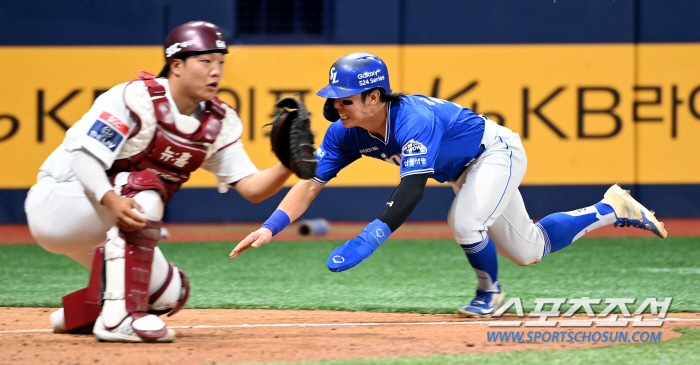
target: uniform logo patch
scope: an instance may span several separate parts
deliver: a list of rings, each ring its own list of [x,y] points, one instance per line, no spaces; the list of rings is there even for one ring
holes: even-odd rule
[[[315,151],[315,155],[317,159],[317,161],[321,161],[325,155],[325,151],[323,150],[320,147]]]
[[[422,167],[427,167],[427,160],[426,158],[416,157],[411,157],[403,160],[403,168]]]
[[[95,139],[108,148],[112,151],[115,151],[116,147],[119,145],[123,138],[123,136],[110,126],[98,119],[95,122],[86,135]]]
[[[106,111],[103,111],[98,118],[104,121],[118,131],[123,135],[126,135],[128,132],[128,128],[127,124],[123,122],[118,118]]]
[[[405,156],[415,156],[425,154],[427,153],[427,147],[425,147],[422,143],[412,140],[411,140],[405,144],[402,148],[402,155]]]

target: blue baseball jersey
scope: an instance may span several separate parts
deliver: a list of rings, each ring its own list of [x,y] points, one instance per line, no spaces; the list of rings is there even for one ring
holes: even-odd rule
[[[480,146],[484,131],[484,119],[470,110],[451,102],[422,95],[407,95],[397,102],[391,102],[389,107],[387,129],[383,139],[373,135],[366,130],[358,127],[345,128],[340,121],[331,123],[316,154],[318,164],[316,172],[319,177],[312,180],[321,183],[326,183],[336,176],[339,171],[363,155],[399,165],[401,178],[414,174],[432,173],[431,178],[442,183],[453,178],[472,160],[483,150]]]

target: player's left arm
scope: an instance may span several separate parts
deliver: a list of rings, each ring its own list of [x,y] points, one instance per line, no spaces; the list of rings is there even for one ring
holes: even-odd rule
[[[205,160],[201,167],[215,175],[219,184],[219,191],[225,193],[229,187],[233,188],[244,198],[254,203],[258,203],[270,197],[280,190],[284,183],[293,173],[279,162],[265,170],[259,171],[250,159],[241,142],[238,141],[218,151],[213,155]]]
[[[352,268],[368,257],[394,232],[403,224],[423,198],[425,188],[431,173],[421,173],[408,175],[402,178],[401,182],[392,195],[380,217],[367,225],[357,237],[350,240],[333,251],[326,262],[330,271],[339,272]]]
[[[333,251],[326,262],[329,270],[336,272],[342,271],[352,268],[371,255],[389,236],[393,232],[401,226],[410,215],[422,199],[427,180],[433,173],[435,169],[435,162],[442,135],[442,131],[433,120],[434,114],[428,113],[423,110],[415,109],[412,114],[404,117],[401,122],[397,121],[395,139],[401,143],[402,158],[400,169],[401,182],[393,194],[379,218],[367,225],[357,237],[347,242]]]
[[[427,181],[431,174],[429,173],[406,175],[393,193],[386,205],[384,210],[378,219],[386,224],[392,232],[395,232],[407,219],[412,213],[423,197]]]
[[[254,203],[258,203],[270,197],[280,190],[288,178],[292,175],[292,171],[286,168],[282,163],[278,163],[269,168],[247,176],[236,182],[231,185],[238,193],[246,199]]]

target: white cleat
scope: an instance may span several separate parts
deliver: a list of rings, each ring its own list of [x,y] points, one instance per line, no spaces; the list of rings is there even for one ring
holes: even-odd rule
[[[64,308],[61,308],[51,313],[50,318],[50,323],[54,333],[67,333],[65,321]]]
[[[646,208],[630,196],[629,190],[623,190],[618,183],[610,187],[605,194],[604,198],[601,202],[611,206],[617,218],[617,222],[613,225],[616,227],[620,226],[624,227],[631,226],[650,231],[662,238],[666,238],[668,234],[668,230],[664,227],[664,223],[658,221],[655,217],[654,213]]]
[[[145,338],[138,335],[134,330],[132,326],[132,317],[128,316],[123,320],[121,324],[112,330],[108,330],[105,326],[101,314],[97,320],[93,329],[93,332],[99,342],[128,342],[132,343],[151,342],[166,343],[173,342],[176,336],[176,334],[174,330],[166,328],[167,332],[164,336],[157,338]],[[148,315],[148,316],[137,319],[135,323],[139,328],[139,323],[144,321],[148,322],[159,321],[162,323],[161,319],[153,315]],[[147,323],[146,325],[150,327],[154,323]]]

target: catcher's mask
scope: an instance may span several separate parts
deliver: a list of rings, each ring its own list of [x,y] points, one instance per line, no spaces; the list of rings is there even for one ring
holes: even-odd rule
[[[166,77],[170,69],[170,61],[175,58],[185,58],[192,55],[200,53],[219,52],[224,54],[228,53],[226,40],[220,28],[212,23],[204,21],[192,21],[181,25],[172,30],[166,38],[164,44],[164,51],[166,64],[158,76],[162,77]]]
[[[359,52],[346,55],[338,59],[331,67],[329,73],[329,84],[318,92],[317,95],[327,98],[343,98],[358,94],[364,91],[379,87],[383,88],[387,93],[391,93],[388,70],[384,62],[377,56],[373,54],[364,52]]]

